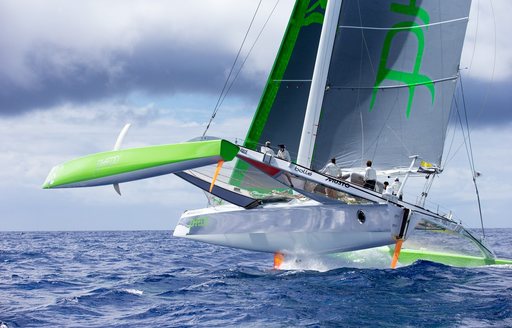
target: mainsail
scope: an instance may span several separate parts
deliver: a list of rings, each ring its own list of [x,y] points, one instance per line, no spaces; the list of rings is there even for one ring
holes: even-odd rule
[[[316,138],[311,167],[318,169],[334,156],[342,167],[360,167],[370,158],[377,169],[406,168],[414,155],[427,162],[440,166],[452,99],[458,75],[458,67],[470,8],[471,0],[436,1],[418,0],[342,0],[340,14],[319,118],[315,124]],[[252,148],[266,140],[286,144],[292,155],[297,153],[302,126],[322,21],[318,19],[305,25],[305,19],[314,14],[323,18],[326,1],[298,1],[296,5],[283,44],[244,145]],[[299,27],[296,39],[291,43],[289,31]],[[282,59],[284,46],[292,47],[288,50],[289,60]],[[276,76],[276,71],[282,72],[282,76]]]
[[[454,89],[458,75],[458,68],[470,7],[471,0],[431,1],[410,0],[370,1],[344,0],[342,6],[323,103],[313,162],[320,165],[335,156],[343,167],[360,167],[368,159],[373,160],[375,168],[386,169],[408,167],[411,161],[410,156],[418,155],[422,160],[440,165]]]

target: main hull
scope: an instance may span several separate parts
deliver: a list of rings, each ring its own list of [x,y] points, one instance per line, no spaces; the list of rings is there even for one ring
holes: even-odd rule
[[[218,245],[264,252],[281,252],[287,254],[327,253],[342,252],[393,244],[395,241],[394,237],[398,232],[403,216],[403,209],[385,204],[365,205],[327,205],[318,203],[314,201],[293,201],[283,204],[268,204],[255,209],[247,210],[234,206],[228,205],[184,212],[174,231],[174,236],[186,238]]]

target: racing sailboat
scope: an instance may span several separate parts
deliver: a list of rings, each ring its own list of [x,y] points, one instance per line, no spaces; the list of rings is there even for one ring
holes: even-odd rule
[[[393,255],[392,268],[400,261],[402,243],[418,232],[444,232],[470,241],[481,254],[471,257],[415,252],[408,252],[408,258],[428,258],[439,262],[476,265],[500,262],[484,241],[476,237],[449,213],[444,213],[424,207],[426,194],[416,202],[399,199],[410,175],[425,175],[427,183],[442,172],[442,156],[452,101],[459,73],[459,63],[471,4],[470,0],[435,1],[407,0],[358,1],[354,0],[297,0],[295,4],[278,54],[246,138],[242,143],[213,138],[203,138],[179,144],[132,149],[119,149],[126,129],[122,131],[113,151],[91,155],[56,166],[45,181],[43,188],[85,187],[112,184],[119,194],[119,183],[173,173],[208,193],[213,206],[184,212],[174,231],[174,236],[225,246],[275,254],[275,265],[279,266],[282,257],[292,254],[321,254],[346,252],[389,246]],[[380,179],[400,177],[403,183],[396,195],[382,195],[381,182],[373,189],[364,188],[361,173],[367,160],[372,160]],[[291,162],[259,148],[267,139],[281,143],[294,155]],[[343,168],[343,176],[329,176],[320,168],[332,158]]]

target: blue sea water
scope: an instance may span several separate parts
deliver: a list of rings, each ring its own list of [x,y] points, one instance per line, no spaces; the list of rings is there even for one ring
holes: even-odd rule
[[[393,270],[385,268],[350,268],[332,258],[297,263],[295,269],[272,271],[272,255],[220,247],[172,237],[170,231],[137,231],[128,232],[0,232],[0,321],[8,327],[219,327],[233,326],[254,327],[472,327],[512,327],[512,266],[491,266],[475,268],[459,268],[423,261]],[[500,257],[512,258],[512,229],[495,229],[488,231],[488,242]]]

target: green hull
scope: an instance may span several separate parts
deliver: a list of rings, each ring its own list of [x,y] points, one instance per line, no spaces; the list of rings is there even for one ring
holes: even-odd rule
[[[231,161],[239,151],[239,147],[225,140],[211,140],[194,142],[127,149],[98,153],[69,161],[55,167],[51,171],[43,185],[43,189],[96,186],[120,183],[162,175],[217,163],[219,160]]]
[[[512,264],[512,260],[502,259],[488,259],[484,257],[472,256],[452,253],[436,252],[428,250],[419,250],[402,248],[398,261],[399,265],[409,265],[419,260],[430,261],[456,267],[475,267],[489,265],[508,265]],[[349,263],[353,263],[357,266],[363,263],[365,267],[378,267],[390,265],[394,252],[394,246],[386,246],[376,248],[351,252],[331,254],[336,258],[343,259]]]
[[[447,265],[461,267],[472,267],[488,265],[495,265],[512,264],[512,260],[500,259],[489,259],[481,257],[471,256],[458,254],[434,252],[422,250],[402,249],[398,261],[401,264],[411,264],[418,260],[426,260]],[[395,248],[390,248],[389,252],[392,256]]]

